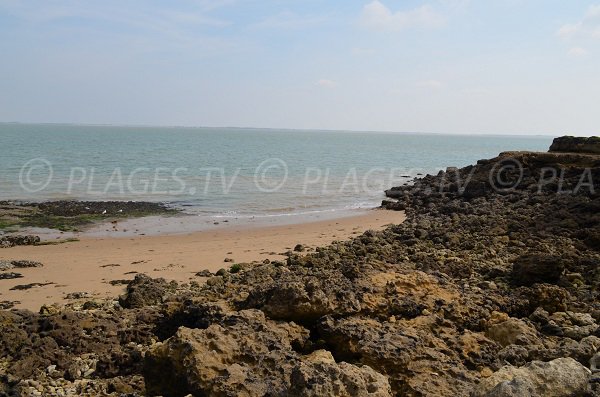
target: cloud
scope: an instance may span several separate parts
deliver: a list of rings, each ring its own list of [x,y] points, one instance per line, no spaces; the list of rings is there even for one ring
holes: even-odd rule
[[[319,86],[327,88],[335,88],[338,84],[338,83],[332,80],[328,79],[319,79],[316,84]]]
[[[575,48],[571,48],[568,52],[568,55],[572,57],[583,57],[587,55],[589,53],[588,52],[585,48],[579,47],[573,47]]]
[[[438,13],[429,5],[424,5],[410,10],[393,12],[386,6],[378,0],[374,0],[363,8],[360,20],[360,24],[366,28],[379,31],[399,31],[414,28],[435,28],[445,25],[445,20],[444,16]]]
[[[590,6],[581,20],[575,23],[566,24],[560,27],[556,35],[563,39],[580,36],[596,38],[600,38],[600,5],[594,5]]]

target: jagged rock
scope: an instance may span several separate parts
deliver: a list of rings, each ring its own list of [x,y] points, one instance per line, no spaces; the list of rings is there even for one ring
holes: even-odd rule
[[[0,248],[8,248],[16,246],[29,245],[35,245],[39,243],[41,239],[37,236],[29,235],[12,235],[0,237]]]
[[[576,313],[568,311],[569,312],[554,312],[549,318],[548,324],[555,325],[561,329],[561,334],[566,337],[576,340],[580,340],[596,332],[598,326],[595,321],[589,313]]]
[[[336,363],[330,352],[323,350],[318,350],[307,356],[302,357],[300,362],[292,369],[291,380],[291,387],[286,396],[308,397],[334,396],[345,397],[362,396],[367,397],[389,397],[393,395],[388,381],[386,377],[367,366],[358,367],[348,363]]]
[[[515,284],[520,285],[530,286],[536,283],[548,283],[552,284],[557,282],[564,271],[565,267],[562,257],[543,254],[529,254],[518,257],[513,266],[512,277]]]
[[[519,319],[510,318],[506,315],[495,312],[489,322],[486,331],[486,336],[491,339],[499,343],[503,346],[507,346],[512,344],[529,345],[538,343],[539,339],[535,329],[524,321]]]
[[[572,298],[568,290],[559,286],[548,284],[535,284],[531,287],[518,292],[518,293],[530,302],[532,308],[536,308],[540,307],[549,312],[552,313],[559,311],[565,311]]]
[[[226,319],[222,324],[213,324],[204,329],[192,329],[181,327],[174,336],[163,343],[157,344],[146,356],[144,371],[147,391],[152,395],[183,396],[187,394],[213,396],[264,396],[267,392],[277,395],[283,395],[290,387],[290,377],[293,366],[301,361],[299,355],[293,350],[293,346],[304,344],[308,338],[308,331],[301,327],[292,323],[279,323],[266,319],[262,312],[255,310],[244,310]]]
[[[302,323],[314,321],[328,314],[336,313],[341,314],[355,313],[361,310],[360,302],[355,295],[352,281],[339,272],[322,272],[314,274],[309,274],[302,276],[295,274],[288,274],[268,285],[253,289],[242,306],[260,308],[270,317],[274,319],[283,319]]]
[[[447,328],[438,329],[434,336],[432,329],[437,319],[433,316],[425,320],[416,319],[390,322],[380,322],[372,319],[355,317],[337,320],[330,318],[323,320],[319,327],[319,335],[324,339],[336,358],[366,365],[381,373],[388,374],[393,390],[407,396],[449,396],[465,395],[471,384],[476,381],[478,374],[470,373],[464,366],[467,361],[471,365],[485,365],[485,360],[481,360],[482,352],[494,349],[491,342],[480,336],[467,332],[461,334]]]
[[[125,308],[138,308],[160,304],[169,292],[172,292],[176,287],[176,283],[172,282],[170,283],[161,278],[157,279],[153,279],[143,274],[139,274],[127,285],[126,294],[119,298],[119,304]]]
[[[25,260],[12,260],[10,261],[0,260],[0,271],[4,271],[16,268],[29,268],[40,267],[44,266],[41,263],[33,261]]]
[[[522,367],[505,366],[487,378],[482,380],[471,395],[475,397],[504,397],[519,396],[542,397],[566,397],[584,394],[587,389],[591,371],[576,361],[570,358],[560,358],[549,362],[534,361]]]

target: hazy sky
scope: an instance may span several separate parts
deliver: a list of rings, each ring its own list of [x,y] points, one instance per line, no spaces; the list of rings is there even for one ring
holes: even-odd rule
[[[310,0],[197,0],[179,1],[111,0],[93,1],[75,0],[0,0],[0,121],[266,127],[470,133],[600,134],[600,2],[569,0],[343,0],[318,1]]]

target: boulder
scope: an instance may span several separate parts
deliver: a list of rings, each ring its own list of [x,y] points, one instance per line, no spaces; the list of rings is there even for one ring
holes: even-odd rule
[[[262,312],[255,310],[244,310],[227,318],[220,324],[212,324],[205,329],[191,329],[181,326],[174,336],[162,343],[158,343],[147,353],[144,365],[144,375],[146,382],[146,388],[149,395],[183,396],[187,394],[209,396],[263,396],[270,392],[276,395],[282,395],[290,386],[289,381],[293,367],[299,363],[299,355],[293,350],[292,345],[302,345],[308,338],[309,334],[307,330],[292,323],[280,323],[266,319]]]
[[[548,283],[553,284],[557,282],[564,271],[565,267],[562,258],[557,256],[542,254],[526,254],[518,257],[513,264],[512,275],[513,282],[517,285],[530,286],[536,283]]]
[[[323,350],[318,350],[302,358],[301,362],[293,368],[291,378],[291,387],[288,396],[315,397],[327,396],[350,397],[356,396],[373,397],[387,397],[393,395],[390,385],[386,377],[365,365],[359,367],[345,362],[336,363],[330,352]]]
[[[490,377],[483,379],[473,392],[472,397],[514,397],[518,396],[539,397],[565,397],[581,395],[586,392],[591,371],[578,362],[571,358],[561,358],[548,362],[534,361],[522,367],[506,366],[494,373]]]
[[[243,305],[246,308],[257,308],[263,310],[270,318],[304,323],[314,321],[328,314],[336,313],[340,315],[359,312],[361,308],[360,302],[355,292],[356,288],[351,280],[338,272],[319,271],[312,274],[300,275],[296,273],[287,275],[257,288],[253,288]]]
[[[499,343],[503,346],[507,346],[512,344],[525,345],[535,344],[538,341],[537,332],[534,328],[521,319],[509,318],[507,315],[505,319],[500,313],[494,313],[490,321],[486,331],[486,336],[491,339]]]
[[[141,307],[156,305],[162,303],[167,294],[176,288],[176,283],[173,282],[169,283],[162,278],[154,279],[144,274],[139,274],[127,285],[126,294],[119,297],[119,304],[124,308],[143,308]]]

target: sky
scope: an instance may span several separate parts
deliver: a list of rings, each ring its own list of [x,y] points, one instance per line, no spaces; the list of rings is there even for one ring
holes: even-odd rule
[[[0,0],[0,122],[25,122],[246,127],[481,134],[600,134],[600,2],[569,0],[326,0],[191,0],[169,1],[143,0]]]

